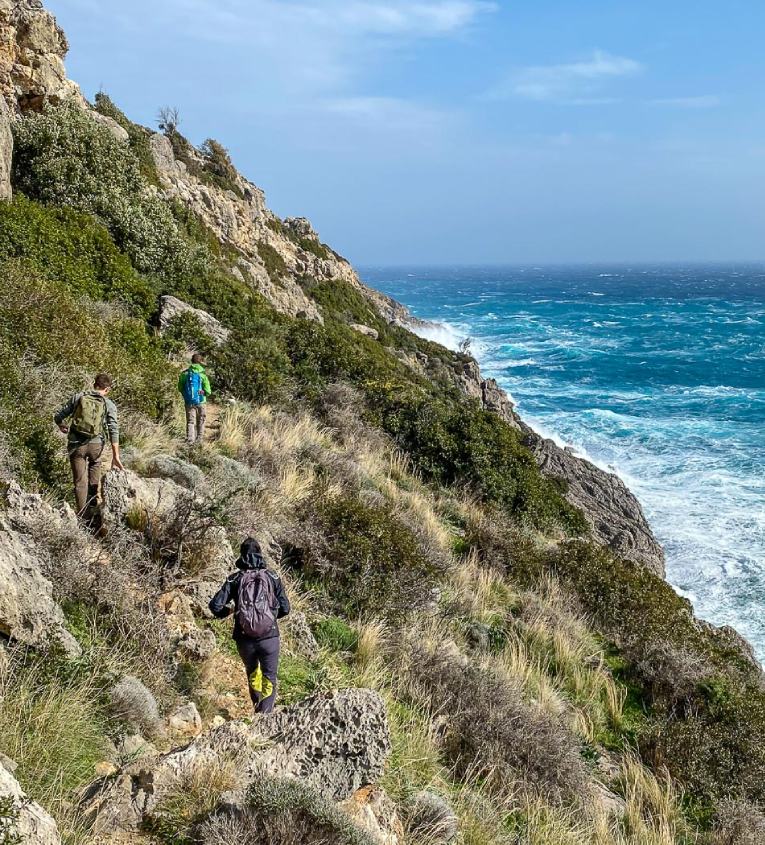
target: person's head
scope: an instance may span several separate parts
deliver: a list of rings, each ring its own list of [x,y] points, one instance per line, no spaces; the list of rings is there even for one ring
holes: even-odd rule
[[[258,541],[251,537],[249,537],[242,542],[240,549],[240,557],[237,563],[238,568],[245,571],[249,569],[258,569],[265,566],[260,545]]]
[[[112,377],[107,373],[103,372],[96,375],[94,382],[94,389],[104,395],[106,395],[111,391],[113,384]]]
[[[204,366],[204,361],[203,357],[200,353],[196,353],[192,355],[191,361],[192,365],[199,365]]]

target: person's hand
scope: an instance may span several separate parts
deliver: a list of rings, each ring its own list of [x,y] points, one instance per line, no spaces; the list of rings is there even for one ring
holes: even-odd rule
[[[115,455],[112,459],[112,464],[111,466],[112,470],[118,470],[122,471],[125,469],[119,457]]]
[[[58,425],[59,430],[66,435],[69,431],[69,427],[63,423]]]

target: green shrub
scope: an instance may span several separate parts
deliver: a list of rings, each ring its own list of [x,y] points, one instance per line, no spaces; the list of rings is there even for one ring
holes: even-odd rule
[[[15,187],[31,198],[47,204],[63,205],[94,215],[104,221],[119,248],[129,256],[134,267],[140,272],[154,274],[164,278],[179,278],[192,272],[192,258],[188,244],[181,235],[167,202],[157,195],[145,191],[139,161],[132,149],[119,142],[108,130],[75,106],[48,107],[41,113],[30,113],[14,124],[13,180]]]
[[[287,267],[285,261],[275,248],[263,242],[257,243],[257,251],[265,267],[270,279],[276,283],[287,273]]]
[[[340,617],[330,616],[317,622],[311,627],[319,645],[335,652],[353,652],[358,644],[358,633]]]
[[[397,517],[389,505],[375,506],[366,505],[357,499],[334,499],[324,498],[317,503],[315,518],[321,537],[308,552],[309,571],[313,571],[332,585],[330,600],[348,616],[368,614],[399,616],[422,609],[433,602],[435,585],[444,573],[443,561],[430,559],[416,537]]]
[[[11,259],[23,259],[49,279],[62,282],[76,295],[84,295],[91,298],[124,302],[140,314],[148,316],[155,310],[156,292],[152,285],[134,271],[128,258],[119,252],[107,230],[91,216],[65,208],[50,208],[31,201],[18,193],[12,202],[0,204],[0,261]]]
[[[129,144],[139,163],[140,170],[143,177],[149,184],[159,185],[159,178],[150,144],[151,130],[133,123],[116,105],[107,94],[100,92],[95,95],[95,107],[98,112],[113,119],[124,129],[128,132]]]
[[[224,146],[217,141],[210,138],[203,143],[199,150],[204,160],[204,173],[203,180],[211,182],[222,190],[230,190],[242,199],[243,194],[238,181],[238,173],[231,160],[229,153]]]

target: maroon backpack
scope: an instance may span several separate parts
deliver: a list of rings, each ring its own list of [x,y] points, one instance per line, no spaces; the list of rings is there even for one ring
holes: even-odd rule
[[[244,571],[240,579],[236,614],[236,618],[240,629],[245,636],[255,639],[263,638],[270,633],[276,621],[277,600],[273,577],[264,569]]]

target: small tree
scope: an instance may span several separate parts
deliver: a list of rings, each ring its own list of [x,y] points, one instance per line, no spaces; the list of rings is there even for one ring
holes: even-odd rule
[[[181,121],[178,108],[168,106],[164,106],[160,108],[158,115],[158,125],[160,130],[166,135],[171,136],[177,133]]]

